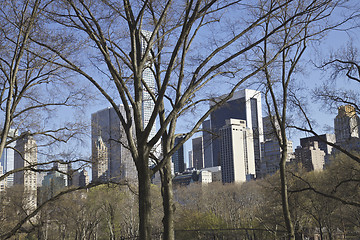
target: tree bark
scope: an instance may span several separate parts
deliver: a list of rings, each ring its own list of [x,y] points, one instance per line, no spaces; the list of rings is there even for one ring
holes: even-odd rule
[[[164,215],[163,220],[164,236],[163,240],[173,240],[175,239],[174,230],[174,218],[175,206],[173,200],[172,182],[171,169],[171,163],[170,159],[167,159],[164,167],[162,170],[162,184],[161,191],[163,199],[163,205]]]
[[[282,208],[286,227],[288,236],[287,238],[290,240],[295,240],[294,226],[291,220],[291,216],[290,211],[288,197],[288,191],[287,180],[285,171],[286,171],[287,148],[287,142],[285,138],[283,141],[281,160],[280,165],[280,170],[281,188]]]
[[[141,240],[150,240],[151,238],[151,197],[150,190],[151,186],[150,175],[150,170],[148,166],[146,165],[147,166],[142,166],[142,168],[138,170],[138,179],[139,201],[139,236]]]

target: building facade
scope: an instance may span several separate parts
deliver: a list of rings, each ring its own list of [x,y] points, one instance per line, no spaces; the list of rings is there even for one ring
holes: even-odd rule
[[[308,171],[319,171],[323,170],[325,162],[325,152],[319,148],[318,142],[316,141],[312,141],[314,142],[310,142],[304,146],[295,148],[295,155],[296,161],[297,163],[301,163],[304,168]]]
[[[149,122],[154,109],[155,104],[148,90],[144,87],[143,88],[143,92],[142,111],[143,123],[144,129],[148,124]],[[142,75],[144,81],[149,89],[154,93],[155,93],[155,80],[154,75],[152,69],[154,68],[150,60],[146,64],[145,68]],[[148,42],[151,37],[152,33],[152,32],[144,30],[142,30],[141,46],[142,54],[145,54],[145,51],[148,45]],[[149,139],[151,139],[156,133],[156,122],[155,122],[152,127],[150,132]]]
[[[317,141],[319,149],[325,152],[325,165],[329,164],[330,162],[330,158],[334,148],[325,142],[334,143],[336,142],[335,134],[321,134],[323,135],[309,137],[303,138],[300,139],[300,144],[302,147],[306,147],[306,146],[311,144],[311,142]]]
[[[228,119],[225,126],[220,129],[221,145],[221,161],[222,183],[243,182],[247,181],[256,177],[255,163],[253,133],[252,129],[247,127],[245,120],[233,119]]]
[[[184,145],[181,145],[179,149],[174,153],[172,157],[172,161],[174,165],[174,172],[176,173],[180,173],[184,172],[185,168],[185,162],[184,149]],[[176,136],[174,143],[174,147],[182,140],[183,140],[185,136],[178,136],[177,138]]]
[[[356,111],[354,107],[350,105],[343,105],[345,106],[340,106],[338,109],[338,114],[334,120],[334,126],[335,130],[336,142],[339,143],[345,142],[351,139],[352,138],[359,138],[359,128],[360,120],[356,113]]]
[[[262,155],[263,159],[262,160],[261,173],[262,177],[275,174],[280,168],[280,164],[282,153],[282,151],[277,140],[266,140],[262,145]],[[295,158],[294,155],[293,149],[293,145],[292,141],[287,140],[287,157],[286,162],[288,163]]]
[[[261,93],[258,91],[248,89],[244,89],[234,93],[233,97],[215,111],[211,113],[210,118],[211,131],[212,131],[214,139],[212,141],[212,154],[213,166],[218,166],[222,165],[221,163],[220,156],[221,140],[217,137],[220,129],[226,124],[225,120],[231,118],[236,119],[245,120],[246,124],[246,127],[252,130],[253,134],[252,138],[253,142],[253,154],[255,158],[255,163],[256,173],[260,175],[261,167],[261,150],[260,148],[264,138],[263,133],[262,112],[261,101]]]
[[[13,148],[15,147],[16,143],[16,141],[12,141],[11,143],[7,144],[8,145],[4,148],[3,153],[0,159],[0,163],[3,167],[3,173],[5,173],[14,170],[14,156],[15,152]],[[10,128],[7,141],[11,140],[15,140],[13,138],[17,137],[18,135],[16,130]],[[11,174],[5,180],[7,187],[11,187],[14,183],[14,176],[15,175]]]
[[[5,190],[6,186],[6,179],[2,180],[0,180],[0,192]],[[4,173],[3,168],[0,162],[0,175],[1,177]]]
[[[14,156],[14,168],[18,169],[30,166],[34,169],[36,169],[37,159],[37,145],[35,139],[31,136],[29,132],[24,135],[24,137],[17,140],[15,148],[16,150]],[[36,208],[37,204],[37,172],[29,170],[25,170],[23,171],[19,171],[14,174],[14,184],[23,186],[24,190],[24,196],[25,208],[30,211]]]
[[[212,146],[212,142],[215,137],[214,138],[214,134],[212,134],[211,125],[211,121],[209,120],[205,120],[202,125],[203,131],[203,139],[204,157],[204,166],[205,168],[212,167],[214,166],[213,155]]]
[[[127,147],[127,139],[117,114],[113,108],[107,108],[91,114],[92,141],[92,173],[93,181],[100,181],[109,180],[117,182],[123,179],[127,179],[134,182],[137,178],[137,175],[135,165],[132,159],[131,154]],[[125,115],[125,109],[121,104],[118,109]]]
[[[198,170],[204,168],[204,163],[203,144],[203,139],[202,137],[192,138],[192,167],[193,167]]]

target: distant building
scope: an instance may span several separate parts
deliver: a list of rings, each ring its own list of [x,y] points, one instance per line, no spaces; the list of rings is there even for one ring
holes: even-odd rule
[[[325,162],[325,152],[319,148],[318,142],[317,141],[313,141],[303,147],[297,147],[295,151],[295,155],[296,161],[297,163],[301,163],[304,168],[308,171],[314,171],[312,170],[318,171],[323,170]]]
[[[303,138],[300,139],[300,144],[302,147],[306,147],[308,145],[312,142],[317,141],[319,149],[325,152],[325,165],[328,164],[329,164],[331,155],[333,150],[333,147],[327,144],[326,142],[333,143],[337,142],[334,134],[322,134],[322,135]]]
[[[93,158],[92,177],[94,180],[98,179],[101,181],[105,181],[108,179],[109,167],[108,149],[103,140],[101,136],[98,136],[95,147],[95,151],[93,151]]]
[[[84,187],[89,184],[89,177],[88,173],[84,168],[81,172],[80,170],[79,177],[79,185],[80,187]]]
[[[267,116],[263,118],[263,125],[264,141],[261,148],[262,153],[261,176],[262,178],[268,175],[272,175],[277,172],[280,168],[280,163],[282,155],[282,150],[280,146],[278,137],[282,140],[281,133],[280,124],[275,116]],[[287,154],[286,163],[289,163],[296,158],[295,157],[293,149],[293,144],[291,140],[287,139]]]
[[[174,172],[176,173],[180,173],[184,172],[185,168],[185,161],[184,150],[184,146],[182,145],[172,156],[172,161],[174,165]],[[174,147],[178,145],[180,141],[182,141],[183,140],[185,136],[178,136],[177,138],[176,136],[174,143]]]
[[[212,181],[212,173],[210,171],[202,170],[201,170],[199,174],[199,182],[204,183],[211,183]]]
[[[253,133],[252,129],[248,128],[245,120],[233,119],[228,119],[225,126],[220,129],[221,145],[221,158],[222,183],[243,182],[247,181],[256,177],[255,164]]]
[[[281,136],[281,131],[280,126],[275,116],[269,117],[271,116],[267,116],[263,118],[263,129],[264,141],[271,140],[277,140],[277,135]]]
[[[19,169],[32,165],[34,166],[32,168],[36,169],[37,159],[37,145],[35,139],[31,136],[29,132],[24,135],[24,137],[17,140],[15,148],[16,150],[14,157],[14,165],[15,169]],[[14,174],[14,185],[20,185],[24,187],[24,194],[25,198],[24,200],[26,204],[27,209],[32,210],[36,208],[37,204],[37,172],[29,170],[25,170],[23,171],[19,171]]]
[[[196,169],[199,170],[203,168],[204,168],[204,164],[203,145],[203,139],[202,137],[192,138],[192,157],[193,162],[192,166]]]
[[[16,143],[16,141],[12,141],[11,143],[7,144],[3,151],[2,155],[0,159],[0,163],[3,167],[3,173],[6,173],[10,171],[14,170],[14,156],[15,152],[13,148],[15,147]],[[14,140],[18,135],[17,131],[14,129],[10,129],[9,132],[7,141]],[[9,187],[13,186],[14,182],[14,175],[12,174],[8,176],[4,182],[6,182],[6,186]]]
[[[360,120],[356,113],[356,111],[354,107],[350,105],[343,105],[345,106],[340,106],[338,109],[338,114],[334,120],[334,126],[335,130],[336,142],[339,143],[345,142],[351,139],[352,138],[359,138],[359,130]]]
[[[176,175],[172,180],[174,188],[175,187],[180,186],[185,186],[189,185],[193,183],[207,184],[212,182],[212,173],[208,171],[204,170],[199,170],[191,169],[193,170],[187,169],[186,171],[181,174]]]
[[[218,138],[219,131],[226,123],[226,119],[236,119],[245,120],[246,124],[246,127],[252,130],[253,151],[253,155],[255,159],[255,166],[256,174],[260,175],[261,161],[261,152],[260,148],[263,141],[263,129],[262,118],[261,97],[261,93],[258,91],[248,89],[244,89],[234,93],[233,97],[220,107],[210,114],[210,120],[211,130],[213,134],[212,147],[212,153],[213,166],[222,166],[220,159],[221,138]]]
[[[94,113],[91,116],[92,132],[92,174],[92,181],[103,181],[108,180],[115,181],[119,181],[123,179],[127,179],[131,181],[136,181],[137,177],[136,168],[130,152],[127,147],[127,139],[123,127],[122,127],[118,116],[114,108],[107,108]],[[125,109],[121,104],[119,108],[122,113],[125,114]]]
[[[203,171],[207,171],[211,173],[211,176],[212,182],[220,182],[222,181],[221,170],[221,166],[214,166],[216,167],[205,168],[201,170]]]
[[[190,168],[194,167],[193,164],[193,151],[191,150],[189,151],[188,152],[188,161],[189,165],[188,168]]]
[[[6,186],[6,177],[5,179],[0,181],[0,192],[5,190]],[[1,164],[0,162],[0,177],[4,174],[2,165]]]
[[[49,199],[57,194],[66,187],[66,183],[67,184],[63,174],[59,172],[54,169],[54,171],[48,172],[46,176],[45,175],[42,184],[42,191],[44,199],[43,200]]]
[[[71,168],[71,164],[69,163],[65,163],[55,162],[53,167],[55,171],[57,171],[62,175],[65,180],[65,186],[68,186],[69,184],[69,176],[68,178],[69,171]]]
[[[202,125],[203,131],[203,139],[204,163],[204,167],[206,168],[214,166],[213,158],[212,143],[213,139],[216,138],[212,132],[211,127],[211,121],[209,120],[205,120]]]
[[[275,174],[280,168],[280,164],[282,153],[282,151],[277,140],[266,140],[262,145],[262,151],[263,151],[262,155],[263,157],[261,170],[262,177]],[[287,158],[285,162],[290,163],[291,160],[295,158],[293,150],[293,146],[292,141],[287,140],[287,144],[288,142],[287,149]]]
[[[200,181],[199,180],[199,175],[200,171],[196,170],[189,172],[185,172],[182,174],[176,175],[172,180],[172,182],[174,187],[179,186],[186,186],[192,183]]]
[[[155,103],[147,89],[148,88],[154,93],[156,92],[155,81],[155,79],[153,71],[153,66],[150,61],[151,57],[152,56],[148,56],[149,61],[146,63],[146,67],[143,71],[142,75],[143,79],[147,86],[147,88],[143,85],[143,97],[142,106],[143,122],[144,128],[146,127],[149,122],[154,109]],[[152,33],[151,31],[142,30],[141,32],[143,36],[141,38],[141,49],[143,55],[148,45],[148,41],[150,40]],[[156,122],[155,122],[152,127],[149,137],[150,140],[156,133]]]

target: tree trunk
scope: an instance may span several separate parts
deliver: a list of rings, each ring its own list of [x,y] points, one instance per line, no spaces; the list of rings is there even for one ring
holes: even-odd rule
[[[175,206],[173,202],[172,176],[171,175],[171,163],[170,159],[167,159],[164,167],[162,170],[161,179],[162,177],[162,184],[161,191],[163,199],[163,207],[164,215],[163,220],[164,236],[163,240],[173,240],[175,239],[174,232],[174,218]]]
[[[288,194],[287,185],[286,172],[285,174],[286,169],[287,149],[287,142],[288,141],[284,140],[282,151],[280,166],[281,191],[282,205],[282,206],[285,223],[289,240],[295,240],[294,226],[293,225],[291,220],[290,207],[289,209]]]
[[[140,168],[138,170],[138,179],[139,201],[139,236],[141,240],[147,240],[151,239],[151,200],[150,189],[151,185],[150,176],[150,170],[148,166],[147,165]],[[146,162],[148,161],[147,159]]]

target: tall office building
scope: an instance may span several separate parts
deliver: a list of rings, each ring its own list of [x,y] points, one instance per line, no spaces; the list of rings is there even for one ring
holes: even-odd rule
[[[255,178],[256,171],[255,170],[255,163],[253,133],[252,129],[247,127],[245,120],[233,119],[226,119],[226,125],[220,128],[221,145],[221,151],[220,155],[222,176],[222,182],[224,183],[239,182],[243,182]]]
[[[192,165],[195,169],[199,170],[203,168],[204,168],[204,164],[203,145],[203,139],[202,137],[192,138],[192,160],[193,164]]]
[[[261,161],[261,152],[260,148],[263,141],[263,129],[262,118],[261,97],[261,93],[258,91],[248,89],[244,89],[234,93],[233,97],[215,111],[211,113],[210,120],[211,130],[214,134],[213,137],[219,134],[219,129],[226,124],[225,120],[230,118],[244,120],[246,121],[246,127],[253,130],[253,145],[255,161],[255,165],[256,173],[260,175]],[[219,138],[215,138],[212,142],[212,154],[213,166],[221,166],[220,155],[220,148],[221,142]]]
[[[356,113],[356,111],[354,107],[350,105],[343,105],[345,106],[340,106],[338,109],[338,114],[334,120],[334,124],[336,140],[337,143],[345,142],[351,139],[352,138],[359,138],[359,128],[360,120]]]
[[[214,166],[213,160],[212,149],[212,141],[214,138],[214,137],[211,131],[211,121],[209,120],[205,120],[202,125],[203,131],[203,139],[204,157],[204,162],[205,168],[212,167]]]
[[[281,136],[281,131],[280,126],[275,116],[269,117],[271,116],[267,116],[263,118],[263,127],[264,141],[261,148],[262,154],[261,173],[260,177],[264,177],[268,175],[272,175],[278,171],[280,167],[280,163],[282,155],[282,149],[281,149],[278,141],[277,136]],[[287,155],[286,162],[289,162],[295,158],[293,150],[293,143],[288,138],[287,143]]]
[[[184,146],[183,145],[173,154],[172,159],[172,161],[174,165],[174,172],[176,173],[180,173],[184,172],[185,168],[184,148]],[[174,147],[182,140],[183,140],[185,136],[178,136],[177,138],[176,136],[174,143]]]
[[[93,181],[102,181],[104,180],[119,181],[123,179],[127,179],[133,181],[137,179],[137,175],[135,165],[132,159],[131,154],[127,147],[127,139],[118,116],[114,108],[107,108],[94,113],[91,116],[92,132],[92,165],[93,173],[92,171]],[[121,104],[118,109],[125,115],[125,109]]]
[[[271,116],[265,116],[267,117],[263,117],[263,129],[264,141],[269,140],[277,140],[276,134],[277,135],[281,136],[281,131],[280,126],[275,116],[269,117]]]
[[[31,135],[27,134],[22,138],[17,140],[15,148],[16,150],[14,157],[14,165],[15,169],[26,167],[32,165],[37,164],[37,145],[35,139]],[[14,174],[14,185],[20,185],[24,187],[24,201],[28,210],[32,210],[36,208],[37,204],[37,172],[29,170],[19,171]],[[32,167],[35,169],[38,167],[34,166]]]
[[[144,86],[143,88],[143,92],[142,113],[144,129],[146,127],[150,119],[154,109],[155,104],[148,91]],[[148,61],[146,64],[145,68],[142,75],[144,81],[149,89],[154,93],[155,93],[155,80],[152,69],[153,69],[152,61]],[[148,45],[148,42],[152,34],[152,32],[144,30],[141,31],[141,32],[143,36],[141,39],[141,46],[142,54],[144,54],[146,49]],[[149,137],[150,140],[156,133],[156,124],[154,124],[152,128]]]
[[[188,168],[193,168],[193,151],[191,150],[189,151],[188,152],[188,165],[189,163]]]
[[[13,148],[15,147],[16,143],[16,141],[14,141],[10,143],[4,148],[3,153],[0,159],[0,163],[3,167],[3,171],[4,173],[14,170],[14,156],[15,152]],[[14,174],[10,175],[6,178],[6,183],[7,187],[11,187],[14,183]],[[18,136],[17,131],[14,129],[10,129],[9,132],[7,141],[11,140],[13,138]]]
[[[269,141],[269,139],[262,143],[262,156],[261,173],[261,177],[264,177],[268,175],[272,175],[277,172],[280,168],[280,164],[282,151],[277,140],[271,139]],[[288,140],[287,143],[287,157],[286,162],[289,162],[295,158],[293,150],[293,145],[292,141]]]

